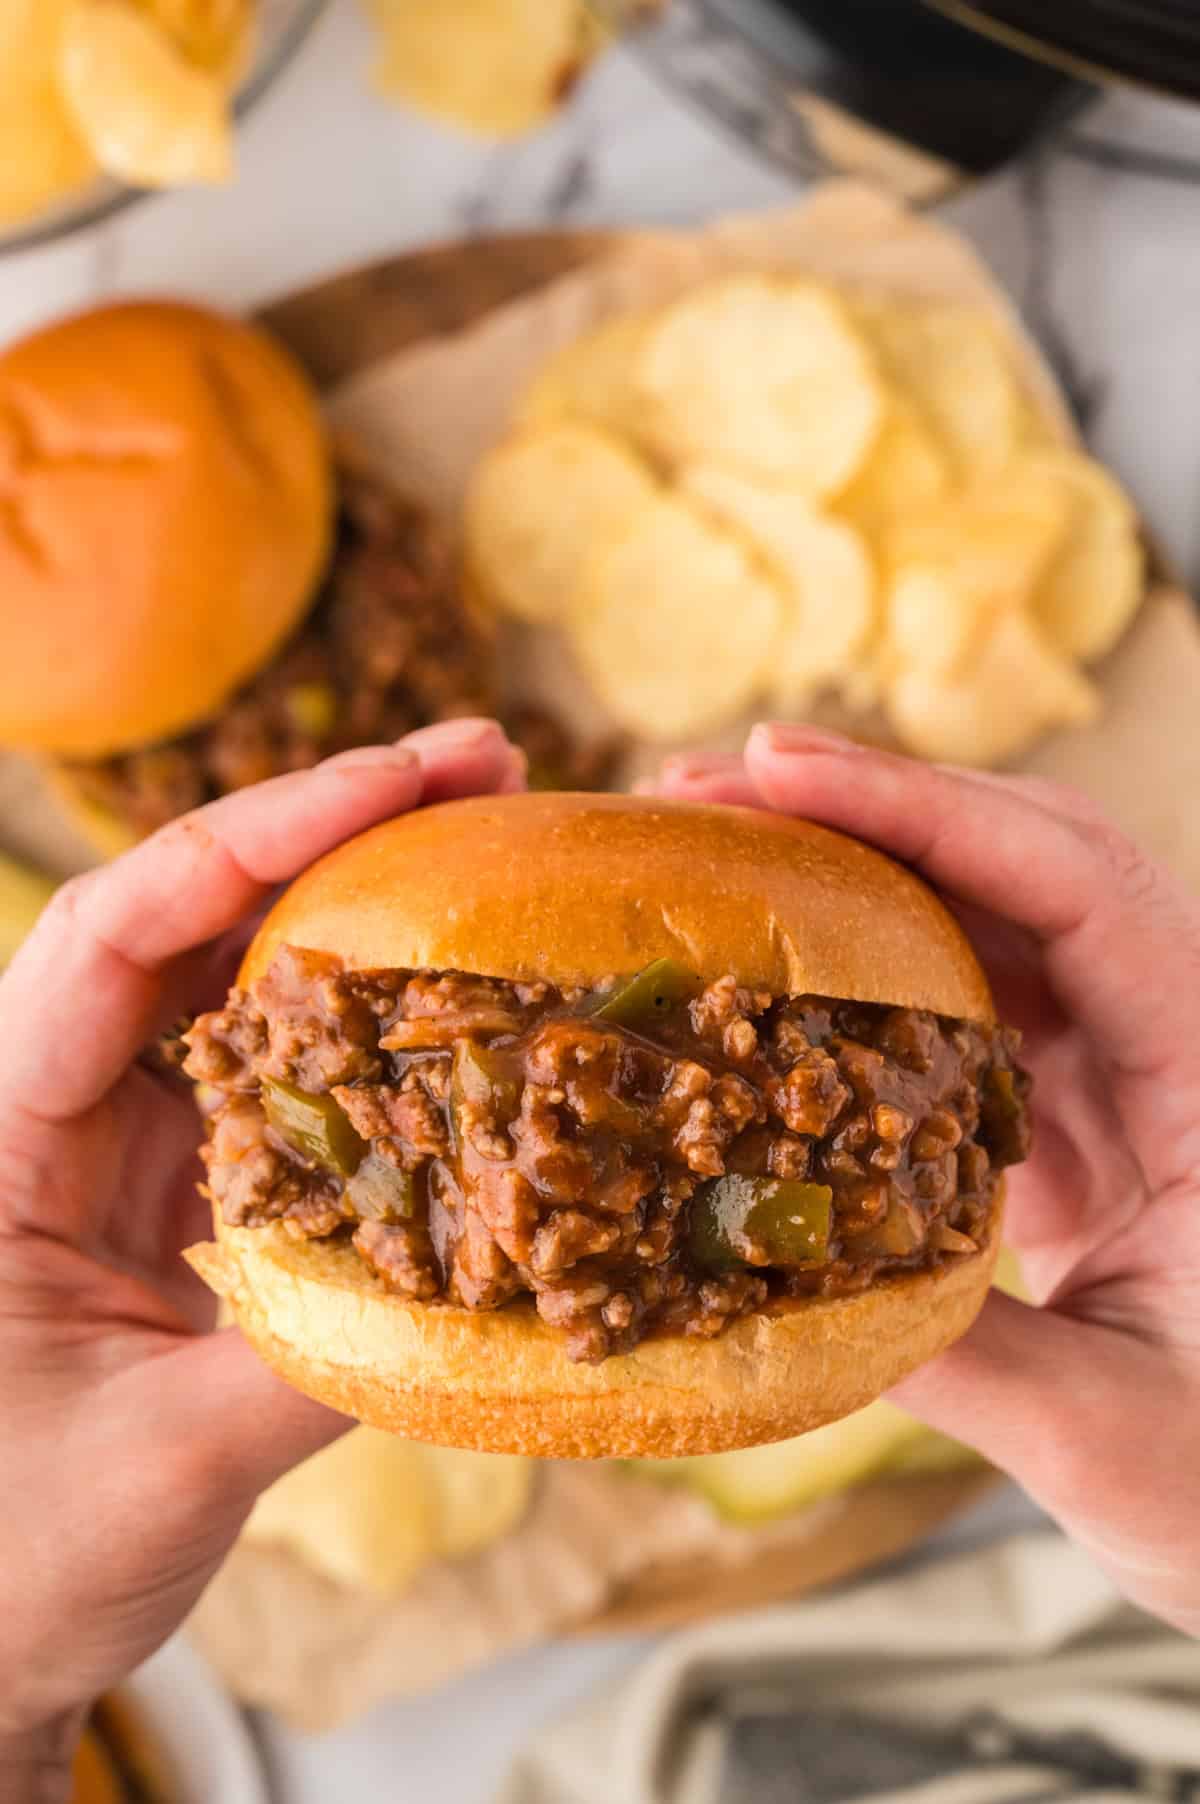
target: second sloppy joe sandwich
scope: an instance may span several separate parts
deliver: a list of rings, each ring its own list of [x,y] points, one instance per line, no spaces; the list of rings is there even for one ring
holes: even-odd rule
[[[450,548],[426,512],[396,492],[348,446],[330,444],[311,384],[283,347],[255,325],[189,303],[132,301],[95,308],[37,331],[0,354],[0,589],[5,599],[5,657],[0,666],[0,742],[39,756],[56,799],[96,852],[113,854],[182,813],[240,787],[456,716],[495,712],[500,705],[493,630],[461,593]],[[544,710],[525,709],[509,721],[542,778],[591,782],[594,763]]]
[[[291,887],[261,927],[225,1007],[191,1026],[186,1064],[209,1120],[205,1154],[217,1239],[190,1255],[266,1359],[300,1388],[362,1419],[414,1437],[479,1448],[576,1457],[711,1452],[799,1433],[861,1407],[964,1332],[984,1299],[998,1247],[1003,1168],[1027,1152],[1026,1078],[1014,1061],[1015,1036],[996,1023],[986,979],[957,924],[923,883],[878,853],[828,830],[763,812],[560,793],[455,802],[391,822],[335,850]]]

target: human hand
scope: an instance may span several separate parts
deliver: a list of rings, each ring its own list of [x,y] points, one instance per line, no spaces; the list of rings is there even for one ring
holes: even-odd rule
[[[416,733],[393,747],[363,748],[226,798],[172,824],[117,862],[63,887],[0,983],[0,1712],[0,1802],[63,1797],[70,1753],[83,1708],[154,1649],[186,1615],[226,1552],[259,1491],[348,1425],[276,1378],[235,1331],[210,1333],[213,1299],[180,1259],[180,1249],[211,1231],[207,1206],[198,1195],[200,1120],[186,1091],[137,1061],[145,1046],[183,1014],[220,1004],[235,970],[250,917],[274,889],[335,844],[387,817],[447,796],[523,788],[523,761],[492,722],[456,721]]]
[[[1035,1309],[994,1291],[969,1335],[896,1389],[894,1398],[926,1422],[972,1445],[1013,1476],[1091,1552],[1131,1599],[1193,1634],[1200,1634],[1200,906],[1077,793],[1037,779],[972,773],[916,764],[803,726],[756,727],[740,760],[671,761],[656,788],[669,796],[761,806],[809,818],[873,843],[926,876],[958,912],[990,974],[1001,1018],[1024,1031],[1022,1061],[1034,1073],[1032,1157],[1007,1175],[1006,1238],[1018,1252]]]

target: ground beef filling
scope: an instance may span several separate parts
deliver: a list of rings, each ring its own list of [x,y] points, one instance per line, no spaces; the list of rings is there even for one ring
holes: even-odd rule
[[[237,693],[215,719],[190,733],[98,762],[76,762],[67,767],[85,796],[143,834],[225,793],[288,771],[303,769],[342,749],[394,740],[408,732],[449,718],[497,712],[494,649],[490,633],[461,598],[449,552],[427,515],[356,470],[340,471],[340,524],[329,572],[308,618],[268,665]],[[613,748],[576,746],[559,723],[541,710],[526,709],[510,723],[520,743],[527,743],[533,772],[548,786],[592,787],[604,782]]]
[[[387,1286],[406,1298],[489,1310],[528,1296],[577,1360],[600,1360],[656,1333],[714,1336],[736,1317],[816,1295],[848,1295],[887,1276],[972,1255],[988,1234],[997,1170],[1026,1156],[1028,1078],[1013,1061],[1016,1035],[919,1011],[745,990],[730,975],[706,986],[669,964],[589,992],[451,973],[347,970],[327,956],[284,947],[265,977],[188,1031],[186,1064],[209,1118],[208,1185],[228,1224],[253,1227],[277,1221],[296,1238],[344,1237]]]

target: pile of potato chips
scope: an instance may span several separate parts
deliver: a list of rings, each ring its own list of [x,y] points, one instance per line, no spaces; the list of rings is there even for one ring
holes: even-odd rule
[[[227,181],[233,170],[232,96],[251,56],[255,0],[8,0],[0,9],[0,224],[21,221],[79,190],[102,173],[132,185],[154,187]]]
[[[20,223],[84,189],[102,173],[134,186],[154,188],[229,181],[234,169],[232,99],[252,55],[256,0],[0,0],[0,226]],[[507,138],[536,128],[558,108],[609,36],[589,0],[362,0],[380,38],[374,77],[378,90],[480,134]],[[664,0],[630,0],[630,15],[652,10]]]
[[[465,515],[467,583],[482,603],[525,622],[561,629],[612,719],[641,741],[694,741],[736,721],[752,706],[798,718],[827,698],[920,756],[988,766],[1012,759],[1049,728],[1089,720],[1099,696],[1082,667],[1111,649],[1139,605],[1146,576],[1133,506],[1101,466],[1058,442],[1021,389],[1009,353],[986,314],[968,306],[862,294],[807,280],[738,274],[704,284],[667,306],[613,319],[552,357],[527,395],[511,432],[480,464]]]

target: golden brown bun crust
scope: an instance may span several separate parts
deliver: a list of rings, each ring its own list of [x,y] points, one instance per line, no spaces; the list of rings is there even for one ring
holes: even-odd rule
[[[215,711],[234,688],[261,667],[307,609],[329,551],[332,504],[331,461],[314,394],[291,357],[257,328],[201,308],[170,303],[131,303],[97,309],[38,332],[0,355],[0,591],[5,597],[5,644],[0,669],[0,740],[67,756],[93,757],[177,733]]]
[[[988,1021],[995,1019],[987,981],[959,926],[925,884],[880,853],[824,828],[764,812],[614,796],[534,794],[451,802],[388,822],[335,850],[292,885],[273,910],[246,954],[241,982],[261,976],[281,943],[338,954],[355,968],[454,969],[502,978],[586,984],[632,972],[666,955],[710,980],[732,971],[742,983],[780,995],[805,993],[928,1009],[948,1016]]]
[[[492,1313],[402,1302],[343,1244],[292,1241],[279,1226],[237,1230],[216,1223],[217,1243],[193,1248],[188,1256],[207,1283],[229,1300],[241,1329],[267,1363],[301,1391],[361,1421],[420,1440],[473,1449],[565,1458],[675,1456],[722,1451],[799,1434],[861,1408],[965,1333],[984,1300],[999,1247],[999,1201],[989,1242],[979,1254],[948,1263],[939,1271],[903,1276],[846,1299],[813,1299],[782,1314],[743,1317],[715,1339],[659,1338],[597,1365],[571,1363],[559,1335],[540,1321],[529,1304],[508,1305]]]

